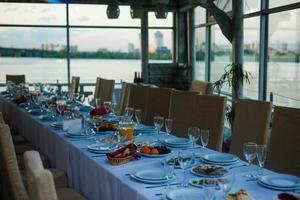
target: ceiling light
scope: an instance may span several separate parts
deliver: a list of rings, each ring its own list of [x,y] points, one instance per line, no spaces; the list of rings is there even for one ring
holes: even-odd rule
[[[156,18],[163,19],[167,18],[168,13],[166,7],[166,5],[164,4],[157,4],[156,8],[155,13]]]
[[[108,4],[106,12],[107,13],[107,17],[110,19],[115,19],[119,17],[120,13],[119,5],[115,2],[111,2],[113,3]]]
[[[143,10],[141,6],[139,5],[134,4],[136,5],[131,5],[130,8],[130,14],[132,18],[142,18],[143,12]]]

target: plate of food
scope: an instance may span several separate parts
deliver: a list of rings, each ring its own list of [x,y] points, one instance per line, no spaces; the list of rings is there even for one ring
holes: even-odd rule
[[[191,173],[193,173],[195,175],[203,177],[219,177],[224,175],[228,173],[228,170],[223,167],[214,165],[199,165],[192,168],[191,169]]]
[[[249,192],[243,189],[240,189],[239,191],[235,193],[231,193],[227,194],[226,200],[252,200],[252,198]]]
[[[205,184],[216,184],[215,182],[217,181],[213,179],[204,179],[194,178],[190,180],[189,179],[189,184],[195,187],[202,188],[203,188]]]
[[[139,154],[146,157],[150,157],[154,158],[163,157],[171,153],[171,149],[167,148],[169,147],[163,146],[146,146],[146,145],[140,148],[142,149],[139,150]]]

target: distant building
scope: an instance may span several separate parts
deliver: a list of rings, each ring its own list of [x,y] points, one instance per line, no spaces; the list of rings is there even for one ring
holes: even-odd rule
[[[158,49],[164,46],[163,35],[164,34],[159,31],[156,31],[154,35],[155,35],[155,40],[156,48]]]
[[[164,47],[160,47],[156,49],[156,53],[161,54],[171,54],[170,48],[169,50],[168,48],[163,46]]]
[[[78,52],[78,46],[76,45],[70,45],[69,48],[69,52],[76,53],[74,52]],[[64,45],[63,44],[62,49],[66,50],[68,48],[66,47],[68,46]]]
[[[128,53],[133,53],[135,51],[134,44],[132,43],[128,43]]]
[[[44,43],[41,45],[41,49],[45,51],[59,51],[63,48],[58,44],[48,43]]]

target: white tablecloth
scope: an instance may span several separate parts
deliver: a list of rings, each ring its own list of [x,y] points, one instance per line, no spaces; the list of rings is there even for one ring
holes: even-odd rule
[[[85,146],[93,142],[85,139],[80,141],[66,137],[62,130],[51,127],[49,122],[43,122],[36,117],[31,115],[24,110],[13,103],[0,96],[0,108],[11,128],[23,135],[36,147],[39,152],[49,158],[51,166],[63,170],[67,172],[70,186],[78,191],[90,200],[138,200],[151,199],[149,200],[161,199],[161,196],[154,195],[158,193],[164,193],[164,187],[148,189],[146,188],[147,184],[137,182],[133,180],[125,174],[136,172],[135,171],[148,168],[159,168],[163,169],[161,162],[161,158],[148,158],[144,157],[140,160],[136,160],[120,166],[113,166],[109,164],[105,156],[99,157],[93,157],[94,154],[87,151]],[[236,180],[232,192],[238,191],[240,189],[245,189],[250,192],[254,200],[271,200],[280,192],[264,188],[260,186],[254,181],[247,181],[242,175],[248,172],[248,167],[237,168],[232,170],[236,175]],[[176,168],[177,182],[182,178],[182,170]],[[223,199],[223,195],[221,191],[216,191],[217,199]],[[142,139],[153,138],[153,134],[149,136],[140,136]],[[190,173],[187,173],[189,178],[196,177]],[[203,150],[197,147],[198,152]]]

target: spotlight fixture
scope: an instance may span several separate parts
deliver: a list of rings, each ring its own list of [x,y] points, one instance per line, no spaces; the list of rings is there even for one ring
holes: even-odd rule
[[[141,5],[134,4],[130,6],[130,12],[131,18],[142,18],[143,13],[143,9],[142,9]]]
[[[119,6],[117,2],[113,1],[114,2],[109,3],[107,7],[106,14],[107,12],[107,17],[110,19],[115,19],[119,17],[120,13],[120,11]]]
[[[155,14],[156,18],[160,19],[164,19],[167,18],[168,13],[166,7],[166,5],[164,4],[157,4],[156,7]]]

